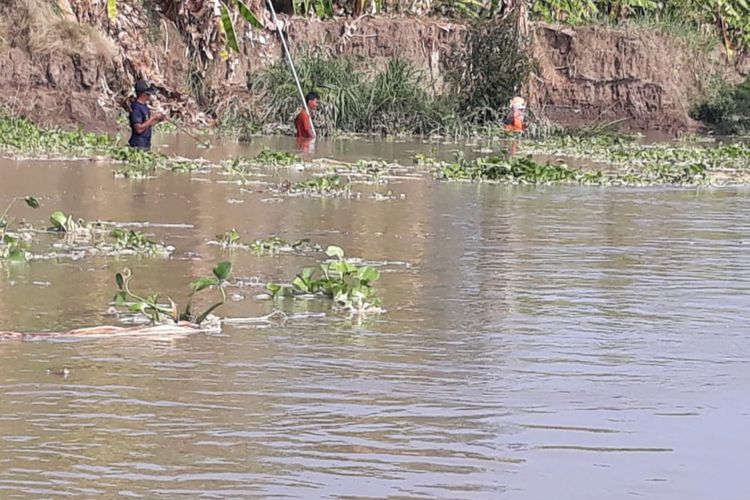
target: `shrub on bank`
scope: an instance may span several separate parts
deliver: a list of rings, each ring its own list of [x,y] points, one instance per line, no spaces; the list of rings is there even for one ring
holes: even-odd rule
[[[719,134],[741,135],[750,133],[750,77],[742,83],[734,86],[722,83],[715,87],[706,100],[697,106],[691,114],[694,118],[712,126]]]

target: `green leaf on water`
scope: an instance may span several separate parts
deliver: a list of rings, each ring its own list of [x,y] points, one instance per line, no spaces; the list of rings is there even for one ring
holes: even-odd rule
[[[67,218],[65,214],[61,211],[54,211],[50,216],[50,221],[55,229],[62,231],[66,231],[66,224]]]
[[[357,276],[360,281],[367,283],[374,281],[377,281],[380,277],[380,272],[375,269],[371,267],[363,267],[358,269]]]
[[[36,198],[31,196],[28,196],[24,198],[25,203],[30,207],[35,209],[40,207],[40,203],[39,202]]]
[[[344,251],[341,247],[332,245],[328,246],[326,250],[326,254],[330,257],[336,257],[339,259],[343,259],[344,255]]]
[[[210,287],[219,285],[219,281],[215,278],[203,277],[204,278],[199,278],[193,281],[190,286],[196,292],[197,292]]]
[[[226,280],[229,276],[231,272],[232,264],[229,262],[225,261],[220,263],[213,269],[213,273],[218,280],[222,281]]]
[[[25,262],[26,260],[26,256],[24,251],[19,249],[12,249],[8,254],[7,260],[11,262]]]
[[[147,304],[143,302],[137,302],[129,306],[129,310],[132,312],[139,312],[143,313],[147,307]]]
[[[124,279],[121,273],[117,273],[115,276],[115,280],[117,285],[120,290],[123,290],[124,288]]]
[[[127,299],[126,292],[122,291],[118,291],[115,295],[113,299],[116,305],[120,306],[124,305],[127,301]]]
[[[292,285],[296,288],[302,292],[307,293],[311,292],[307,282],[302,278],[298,276],[292,281]]]

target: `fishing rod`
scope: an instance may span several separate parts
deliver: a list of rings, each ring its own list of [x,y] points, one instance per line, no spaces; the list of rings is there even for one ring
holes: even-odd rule
[[[316,134],[311,115],[307,105],[306,99],[299,80],[289,49],[277,18],[276,12],[271,0],[267,0],[267,4],[271,12],[273,21],[279,36],[280,37],[287,61],[291,69],[298,90],[302,101],[303,107],[309,118],[311,130],[315,138]]]
[[[196,141],[197,144],[205,147],[209,147],[210,143],[206,140],[199,139],[183,126],[176,122],[170,118],[166,118],[166,122],[167,121],[173,125],[179,130],[191,138]]]

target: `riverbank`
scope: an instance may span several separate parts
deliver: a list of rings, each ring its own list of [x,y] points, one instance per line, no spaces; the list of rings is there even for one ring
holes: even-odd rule
[[[240,53],[223,62],[215,46],[208,46],[175,18],[138,2],[120,1],[118,19],[109,22],[102,6],[94,8],[86,2],[72,3],[69,11],[40,8],[43,0],[14,0],[0,9],[4,22],[0,23],[0,82],[6,90],[0,98],[0,106],[10,113],[27,116],[37,123],[112,132],[117,128],[116,119],[123,114],[120,104],[138,75],[145,75],[161,89],[159,106],[187,123],[206,126],[258,108],[258,95],[247,88],[250,80],[283,56],[276,35],[268,29],[251,29],[239,23]],[[690,34],[671,33],[662,26],[585,26],[573,28],[535,22],[532,27],[532,53],[538,67],[529,79],[527,92],[531,106],[562,126],[581,126],[615,122],[625,130],[693,131],[701,127],[688,113],[696,100],[716,80],[736,81],[750,71],[750,65],[742,57],[728,63],[719,43],[702,43]],[[440,92],[455,67],[454,55],[465,51],[470,27],[464,23],[435,18],[385,16],[318,20],[282,16],[293,52],[298,53],[312,47],[343,57],[358,59],[369,71],[383,70],[396,56],[408,62],[419,74],[420,89],[430,96]],[[20,30],[25,25],[34,29]]]

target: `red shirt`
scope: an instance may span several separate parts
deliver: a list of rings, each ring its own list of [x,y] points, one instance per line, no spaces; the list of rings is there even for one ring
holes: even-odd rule
[[[297,116],[295,119],[296,137],[301,138],[313,138],[315,137],[310,117],[308,113],[303,109]]]

